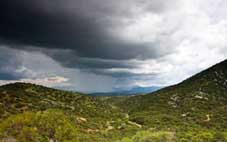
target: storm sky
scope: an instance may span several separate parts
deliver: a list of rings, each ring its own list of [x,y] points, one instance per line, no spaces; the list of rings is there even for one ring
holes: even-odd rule
[[[0,85],[15,82],[29,82],[57,88],[87,92],[106,92],[121,89],[128,89],[137,86],[167,86],[177,83],[210,66],[227,58],[227,0],[112,0],[7,0],[0,0]]]

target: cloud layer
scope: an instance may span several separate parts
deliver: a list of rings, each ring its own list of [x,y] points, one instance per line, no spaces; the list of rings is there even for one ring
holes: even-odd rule
[[[70,89],[78,88],[80,90],[86,91],[87,85],[94,90],[102,90],[109,91],[115,88],[128,88],[138,85],[142,86],[163,85],[168,85],[176,83],[226,58],[227,48],[226,38],[227,30],[227,18],[226,14],[227,2],[223,0],[192,0],[188,1],[174,0],[127,0],[123,1],[101,0],[57,0],[53,2],[45,0],[36,1],[26,0],[22,0],[19,2],[11,0],[2,0],[0,3],[0,42],[4,47],[0,48],[0,59],[0,80],[15,80],[26,78],[51,77],[51,74],[68,78],[71,85]],[[40,56],[47,57],[40,60],[46,64],[40,65],[37,61]],[[102,82],[100,86],[94,82]],[[50,67],[47,66],[51,64],[55,64]],[[55,68],[59,69],[56,73]],[[93,81],[88,80],[92,77]],[[42,70],[41,73],[36,70]]]

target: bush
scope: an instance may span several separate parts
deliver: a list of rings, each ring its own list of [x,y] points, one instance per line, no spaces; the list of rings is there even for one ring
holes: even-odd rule
[[[0,141],[9,138],[18,140],[20,142],[41,142],[39,141],[46,142],[52,141],[65,142],[76,142],[77,140],[77,130],[75,124],[62,112],[58,110],[46,110],[48,111],[38,112],[28,112],[9,117],[9,118],[0,123]]]
[[[183,142],[227,142],[227,141],[226,137],[227,138],[224,133],[215,131],[210,130],[212,131],[200,130],[202,131],[192,131],[184,132],[180,132],[179,137],[177,139],[178,141]]]
[[[130,120],[134,122],[135,122],[141,125],[144,125],[145,123],[145,118],[143,117],[136,117]]]
[[[134,136],[130,138],[125,138],[119,142],[174,142],[175,136],[173,132],[161,131],[156,131],[158,132],[147,130],[149,131],[143,131],[139,132]]]

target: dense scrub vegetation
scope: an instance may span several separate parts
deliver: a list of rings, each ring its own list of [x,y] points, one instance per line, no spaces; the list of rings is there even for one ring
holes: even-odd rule
[[[0,124],[1,125],[0,130],[0,138],[4,141],[15,139],[15,140],[23,142],[47,142],[51,141],[72,142],[76,142],[78,141],[77,136],[77,130],[76,125],[69,117],[64,114],[64,112],[56,110],[47,110],[49,111],[45,111],[41,112],[42,111],[34,112],[27,112],[22,114],[14,115],[16,116],[11,116],[1,123]]]
[[[119,108],[105,101],[104,102],[105,98],[101,99],[102,98],[92,97],[82,94],[70,92],[67,92],[36,85],[20,83],[16,83],[0,87],[0,125],[1,133],[7,129],[3,126],[7,123],[15,122],[14,118],[21,118],[30,116],[31,117],[35,117],[37,113],[45,113],[50,111],[56,113],[62,112],[62,116],[65,115],[65,118],[70,119],[77,129],[77,140],[80,142],[101,142],[114,141],[128,135],[132,135],[140,128],[134,124],[130,124],[126,113]],[[19,135],[14,135],[12,134],[17,133],[18,129],[11,129],[13,133],[5,133],[5,137],[16,139],[20,141]],[[28,125],[36,123],[40,123],[37,121],[33,121],[28,123]],[[48,125],[52,125],[51,122],[46,121]],[[47,117],[47,119],[52,119],[51,117]],[[63,120],[63,117],[58,118]],[[26,140],[21,142],[27,142]],[[5,139],[2,137],[3,141]],[[11,119],[12,121],[7,120]]]
[[[177,142],[175,141],[180,142],[227,142],[227,133],[222,133],[214,131],[205,130],[193,131],[185,131],[176,133],[171,131],[160,131],[149,130],[145,131],[140,131],[135,135],[131,137],[128,137],[124,138],[118,142]]]
[[[91,97],[83,94],[63,91],[30,84],[19,83],[7,85],[0,87],[0,142],[227,142],[227,60],[217,65],[188,79],[177,85],[166,88],[154,93],[146,95],[125,97]]]

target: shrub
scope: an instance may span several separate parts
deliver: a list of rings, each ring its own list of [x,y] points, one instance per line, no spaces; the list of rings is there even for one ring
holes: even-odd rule
[[[56,110],[49,110],[41,112],[41,111],[34,113],[36,112],[27,112],[25,113],[12,116],[0,123],[0,139],[13,138],[21,142],[41,142],[39,141],[46,142],[52,141],[65,142],[76,142],[77,140],[77,130],[75,125],[62,111]]]
[[[149,131],[143,131],[139,132],[134,136],[130,138],[125,138],[119,142],[174,142],[175,136],[173,132],[161,131],[156,131],[158,132],[147,130]]]

